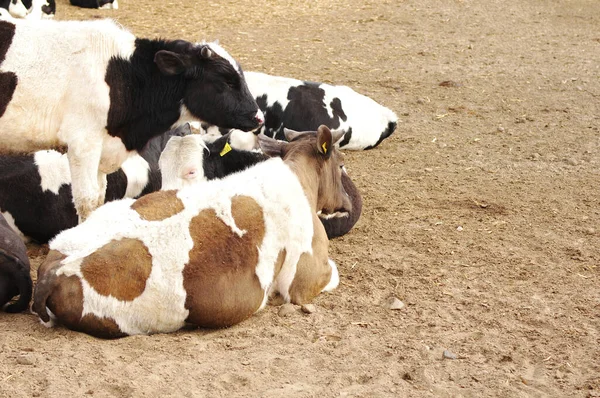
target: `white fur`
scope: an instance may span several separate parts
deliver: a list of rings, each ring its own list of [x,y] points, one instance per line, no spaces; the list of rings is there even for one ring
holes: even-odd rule
[[[36,164],[41,180],[41,185],[42,191],[50,191],[58,196],[61,185],[71,184],[71,176],[68,163],[67,155],[53,150],[43,150],[35,152],[34,157],[34,163]]]
[[[241,195],[252,197],[264,211],[265,235],[260,247],[256,274],[264,291],[263,306],[272,285],[285,288],[283,294],[289,301],[289,275],[295,273],[295,268],[301,254],[312,252],[313,214],[297,177],[281,159],[273,158],[245,171],[231,175],[221,180],[214,180],[181,189],[177,194],[185,206],[183,211],[159,222],[142,220],[138,214],[130,208],[133,201],[129,199],[111,202],[94,211],[85,222],[58,235],[50,244],[50,248],[67,255],[58,271],[59,274],[81,276],[80,265],[84,257],[111,241],[127,237],[141,240],[151,253],[153,267],[144,292],[134,300],[125,302],[99,295],[87,282],[83,282],[84,313],[113,318],[125,334],[141,334],[172,331],[180,328],[189,314],[185,307],[186,292],[183,287],[183,270],[189,259],[189,252],[194,246],[189,230],[190,221],[204,209],[213,209],[219,217],[237,233],[241,232],[231,215],[231,201],[234,196]],[[286,258],[278,278],[274,280],[276,261],[280,250],[286,250]]]
[[[114,0],[113,3],[107,3],[100,7],[100,9],[118,9],[118,1],[116,0]]]
[[[185,186],[196,184],[200,182],[206,181],[203,166],[203,151],[207,149],[206,145],[200,135],[193,134],[182,137],[175,136],[169,139],[159,159],[159,167],[161,171],[162,179],[162,190],[179,189]]]
[[[135,154],[124,161],[121,167],[127,178],[127,187],[125,195],[126,198],[134,198],[140,195],[148,183],[149,181],[149,177],[150,167],[147,161],[139,155]]]
[[[227,60],[238,73],[238,74],[242,74],[240,68],[238,64],[228,52],[216,42],[211,42],[209,43],[205,42],[200,43],[210,46],[208,47],[218,55]]]
[[[17,0],[16,4],[13,4],[11,0],[9,3],[9,7],[8,10],[11,15],[16,18],[25,18],[27,14],[27,10],[26,8],[23,4],[21,0]]]
[[[243,151],[252,151],[258,148],[258,141],[257,136],[251,132],[245,132],[240,130],[234,129],[231,133],[229,140],[230,146],[235,149]]]
[[[346,86],[331,85],[323,83],[319,87],[325,91],[324,100],[329,117],[333,117],[333,112],[330,106],[331,101],[335,98],[339,98],[344,112],[347,117],[346,121],[340,120],[339,129],[347,131],[352,127],[352,136],[348,144],[344,145],[342,149],[360,150],[376,144],[387,127],[389,122],[397,122],[397,117],[393,111],[379,104],[372,99],[357,92]],[[250,90],[254,97],[260,97],[265,94],[267,95],[267,106],[271,107],[276,101],[285,109],[289,103],[288,96],[289,88],[303,84],[302,80],[277,76],[273,76],[258,72],[245,72],[246,81]]]
[[[331,277],[329,283],[324,287],[322,291],[324,292],[328,292],[338,287],[339,283],[339,274],[336,263],[333,260],[329,259],[328,262],[331,268],[332,274],[331,272]]]
[[[0,8],[0,20],[6,20],[4,21],[14,22],[15,20],[15,19],[9,12],[9,11],[3,8]]]
[[[15,22],[16,28],[12,43],[0,68],[2,72],[12,71],[18,75],[18,84],[12,99],[0,121],[0,150],[30,151],[65,144],[69,147],[68,159],[73,183],[73,194],[79,215],[84,217],[103,200],[104,194],[101,190],[105,183],[105,176],[99,170],[115,170],[125,158],[122,150],[114,151],[117,146],[105,130],[110,103],[108,86],[105,81],[106,66],[113,56],[130,57],[134,50],[136,37],[109,20],[97,21],[23,21]],[[61,40],[48,40],[59,36]],[[42,74],[39,70],[52,71]],[[100,164],[102,158],[106,163]]]
[[[39,20],[43,18],[53,18],[54,15],[47,15],[42,11],[42,7],[50,4],[45,0],[33,0],[31,8],[28,10],[28,14],[25,18],[29,20]]]

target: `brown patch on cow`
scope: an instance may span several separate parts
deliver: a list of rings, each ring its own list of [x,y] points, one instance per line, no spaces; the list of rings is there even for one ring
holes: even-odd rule
[[[328,239],[324,229],[315,213],[313,216],[313,238],[312,242],[313,254],[303,253],[298,262],[295,275],[289,290],[291,302],[295,304],[301,304],[310,302],[313,298],[317,296],[329,282],[331,278],[331,268],[328,262]]]
[[[97,337],[108,338],[116,338],[126,336],[120,329],[114,320],[107,318],[100,318],[92,314],[87,314],[82,317],[83,309],[83,291],[80,278],[74,275],[68,277],[61,275],[56,278],[56,283],[52,293],[48,298],[47,305],[50,310],[55,315],[59,322],[70,329],[90,334]]]
[[[152,258],[147,247],[140,240],[128,238],[111,241],[85,258],[80,266],[84,278],[98,293],[104,296],[112,296],[119,300],[130,301],[138,297],[144,292],[147,280],[152,270]]]
[[[258,249],[261,245],[265,234],[265,225],[263,211],[254,199],[244,196],[234,196],[231,203],[233,217],[238,228],[247,231],[241,238],[215,214],[214,210],[208,209],[201,212],[190,221],[190,233],[195,244],[190,253],[190,260],[183,270],[184,286],[187,294],[185,307],[190,311],[187,321],[202,327],[219,328],[236,324],[249,317],[259,309],[265,295],[255,271],[258,260]],[[281,252],[278,261],[283,258]]]
[[[158,191],[144,196],[134,202],[130,207],[139,214],[142,219],[149,221],[160,221],[173,216],[181,212],[184,208],[184,203],[176,196],[178,191],[172,190],[165,191]]]

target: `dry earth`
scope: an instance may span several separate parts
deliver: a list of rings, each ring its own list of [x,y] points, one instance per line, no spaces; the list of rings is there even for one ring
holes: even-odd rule
[[[351,234],[331,242],[331,255],[340,265],[341,285],[335,292],[317,297],[315,313],[278,316],[278,307],[270,307],[234,328],[215,331],[187,330],[172,334],[104,341],[59,328],[47,330],[31,315],[0,314],[0,396],[5,397],[220,397],[332,397],[343,396],[378,397],[600,397],[600,132],[600,3],[596,0],[444,0],[198,1],[186,0],[121,1],[119,11],[80,10],[58,0],[58,19],[113,17],[140,36],[219,40],[247,69],[350,86],[396,111],[401,120],[397,132],[373,151],[348,153],[346,165],[364,196],[364,214]],[[406,303],[405,309],[390,311],[384,304],[392,296]],[[32,245],[33,264],[37,267],[42,259]],[[457,359],[442,359],[446,349]]]

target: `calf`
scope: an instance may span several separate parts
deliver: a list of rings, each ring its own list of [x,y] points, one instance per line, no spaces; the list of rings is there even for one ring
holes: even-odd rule
[[[103,9],[118,9],[118,0],[70,0],[71,5],[77,6],[82,8]]]
[[[339,281],[336,265],[328,257],[328,241],[324,230],[316,215],[317,208],[330,212],[348,210],[350,203],[341,183],[341,162],[334,144],[340,135],[333,136],[327,127],[321,126],[315,136],[295,142],[284,143],[261,136],[261,146],[267,154],[276,156],[240,173],[175,191],[158,191],[137,200],[126,199],[109,203],[98,209],[83,223],[58,235],[51,243],[49,256],[39,269],[33,308],[43,322],[57,321],[72,329],[103,337],[170,332],[180,329],[187,322],[201,327],[218,328],[236,324],[264,307],[270,294],[279,293],[285,301],[300,304],[308,302],[321,292],[335,288]]]
[[[324,124],[334,129],[340,129],[346,133],[339,146],[344,149],[358,150],[374,148],[393,133],[397,124],[397,117],[394,112],[346,86],[335,86],[322,83],[309,82],[255,72],[246,72],[246,80],[261,109],[265,115],[265,124],[261,130],[264,134],[281,140],[285,139],[284,128],[300,131],[314,131],[319,125]],[[220,135],[228,130],[204,124],[201,127],[210,134]]]
[[[20,155],[16,156],[0,155],[0,210],[10,222],[12,227],[24,237],[31,238],[41,243],[45,243],[61,231],[75,226],[78,222],[71,191],[71,178],[66,154],[46,149],[30,155]],[[161,179],[158,164],[159,157],[169,138],[192,133],[188,125],[188,123],[150,140],[140,153],[127,159],[118,171],[107,175],[106,201],[128,197],[132,198],[161,189]]]
[[[253,146],[252,134],[232,130],[214,141],[205,143],[201,140],[207,136],[192,135],[180,138],[174,138],[170,140],[160,157],[159,164],[162,171],[162,189],[180,189],[187,185],[191,185],[215,178],[221,178],[227,175],[244,169],[267,159],[266,155],[249,151]],[[325,229],[329,239],[342,236],[349,232],[359,219],[362,209],[362,199],[360,194],[344,168],[342,172],[342,184],[352,203],[351,210],[347,212],[328,214],[323,214],[320,209],[317,213]],[[286,139],[290,140],[292,136],[296,137],[297,133],[285,128]]]
[[[17,235],[10,227],[6,220],[0,214],[0,308],[4,308],[6,312],[14,313],[23,311],[28,308],[32,293],[32,281],[30,275],[30,264],[27,255],[25,245]],[[11,299],[19,294],[19,299],[13,304],[6,305]]]
[[[151,138],[186,120],[201,120],[216,125],[244,130],[256,130],[263,122],[263,115],[249,91],[239,64],[222,48],[214,43],[193,44],[182,40],[170,41],[137,38],[111,21],[53,21],[44,20],[34,22],[22,21],[14,22],[0,21],[0,147],[0,152],[26,152],[66,145],[72,182],[72,192],[79,219],[85,219],[93,209],[105,202],[106,174],[114,171],[133,153],[142,149]]]

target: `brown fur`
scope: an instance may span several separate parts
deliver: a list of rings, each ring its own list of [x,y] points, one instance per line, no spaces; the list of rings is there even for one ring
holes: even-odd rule
[[[302,254],[297,265],[296,273],[289,290],[291,302],[295,304],[301,304],[309,302],[320,293],[329,282],[331,278],[331,268],[328,262],[328,240],[325,231],[318,218],[315,213],[313,216],[313,225],[314,233],[312,242],[313,254],[306,253]]]
[[[176,196],[178,191],[172,190],[166,191],[158,191],[144,196],[134,202],[131,206],[133,210],[139,213],[141,218],[148,221],[160,221],[175,215],[182,211],[184,208],[184,203]]]
[[[81,282],[78,277],[73,275],[68,277],[62,275],[57,277],[57,281],[55,289],[48,299],[47,306],[65,326],[71,329],[87,333],[98,337],[107,338],[114,338],[126,336],[120,330],[117,324],[111,318],[99,318],[92,314],[87,314],[82,317],[83,307],[83,292]]]
[[[187,321],[202,327],[218,328],[233,325],[247,318],[257,311],[263,300],[264,294],[255,271],[258,260],[258,248],[262,243],[265,233],[264,216],[261,208],[254,199],[244,196],[235,196],[232,200],[232,214],[238,228],[247,231],[241,238],[218,218],[213,210],[205,210],[191,220],[190,232],[195,244],[190,253],[190,262],[183,268],[184,286],[187,294],[185,307],[190,311]]]
[[[109,242],[85,258],[80,266],[84,278],[98,293],[104,296],[112,296],[121,301],[132,301],[144,292],[147,280],[152,270],[152,258],[147,247],[140,240],[128,238]]]

